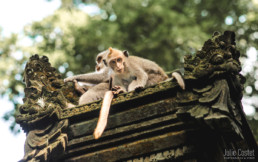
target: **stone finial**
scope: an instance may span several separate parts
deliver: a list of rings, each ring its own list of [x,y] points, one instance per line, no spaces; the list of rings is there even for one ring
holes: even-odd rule
[[[25,153],[24,158],[20,161],[46,161],[55,159],[58,155],[63,153],[66,147],[67,143],[67,138],[66,129],[68,125],[68,120],[59,120],[60,112],[61,114],[62,109],[66,108],[67,100],[63,94],[62,89],[64,85],[63,78],[62,80],[61,76],[53,66],[52,68],[46,56],[39,57],[37,54],[31,57],[25,68],[24,77],[24,81],[26,85],[25,90],[24,104],[18,108],[18,113],[16,116],[16,122],[20,124],[23,129],[27,134],[25,145]]]

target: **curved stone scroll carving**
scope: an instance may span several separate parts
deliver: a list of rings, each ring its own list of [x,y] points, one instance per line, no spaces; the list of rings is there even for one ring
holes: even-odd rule
[[[217,128],[221,131],[226,131],[233,130],[238,136],[243,138],[242,131],[242,116],[240,111],[241,107],[241,104],[235,102],[241,100],[243,93],[243,86],[245,79],[239,72],[241,71],[241,67],[239,59],[240,53],[236,48],[235,37],[234,32],[229,31],[225,31],[223,35],[218,32],[215,32],[211,39],[205,42],[201,50],[197,52],[194,56],[189,55],[185,57],[185,62],[184,66],[185,70],[185,78],[189,86],[187,92],[178,93],[178,102],[182,104],[192,103],[196,102],[195,106],[189,107],[186,106],[178,112],[178,116],[185,117],[187,114],[196,119],[203,120],[213,129]],[[223,123],[230,123],[230,125],[226,125]]]
[[[25,153],[24,158],[20,161],[52,161],[64,152],[67,144],[67,138],[66,129],[68,126],[68,120],[60,120],[61,111],[65,108],[68,102],[62,91],[64,84],[63,80],[57,70],[51,66],[46,56],[40,57],[36,54],[31,57],[25,68],[24,79],[26,85],[25,92],[24,104],[19,107],[18,113],[16,116],[16,122],[20,124],[23,129],[27,134],[27,137],[25,143]]]

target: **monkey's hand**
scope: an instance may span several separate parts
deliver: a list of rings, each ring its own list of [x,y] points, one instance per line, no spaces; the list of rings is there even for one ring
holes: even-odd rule
[[[114,86],[113,88],[112,86],[112,91],[114,95],[118,95],[118,94],[126,92],[127,91],[120,86]]]
[[[75,89],[79,94],[80,92],[80,95],[84,94],[86,92],[85,89],[78,84],[77,80],[73,80]]]
[[[137,75],[136,76],[137,79],[132,81],[129,85],[128,88],[129,93],[131,91],[137,90],[136,91],[136,92],[140,92],[138,91],[142,89],[146,86],[148,78],[148,77],[147,73],[143,71],[139,71]]]
[[[65,78],[64,81],[65,82],[73,82],[75,79],[72,77],[67,77],[69,78]]]

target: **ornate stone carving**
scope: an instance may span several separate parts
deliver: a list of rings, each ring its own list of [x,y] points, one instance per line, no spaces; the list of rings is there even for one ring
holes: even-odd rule
[[[225,130],[229,128],[234,129],[236,133],[243,137],[241,129],[242,120],[241,119],[241,112],[239,112],[240,107],[236,109],[236,100],[241,100],[242,96],[243,86],[245,79],[239,72],[241,71],[241,67],[239,59],[240,53],[236,48],[234,32],[227,31],[222,34],[215,32],[212,38],[205,42],[201,50],[197,52],[195,56],[186,56],[184,65],[185,69],[185,76],[184,76],[188,83],[188,93],[184,92],[178,94],[178,103],[185,103],[193,100],[198,102],[194,107],[182,109],[178,112],[178,116],[188,113],[193,117],[197,119],[204,119],[209,126],[215,129],[214,121],[220,118],[224,118],[230,121],[232,127],[226,127]],[[187,100],[181,99],[186,97],[187,94]]]
[[[185,57],[185,62],[184,66],[185,70],[185,78],[188,79],[201,79],[206,77],[207,79],[211,78],[216,75],[224,73],[231,73],[234,75],[240,75],[238,74],[241,70],[240,62],[239,60],[240,52],[236,49],[235,36],[234,32],[228,31],[227,31],[223,33],[225,34],[220,34],[219,32],[215,32],[212,38],[205,42],[204,45],[200,51],[197,51],[196,55],[194,57],[189,55]]]
[[[30,59],[25,68],[24,76],[24,80],[26,84],[25,93],[24,104],[19,107],[19,112],[16,116],[16,122],[19,123],[24,130],[27,134],[25,145],[25,157],[20,161],[44,161],[51,160],[55,159],[59,155],[64,152],[67,144],[67,138],[66,129],[68,125],[68,120],[59,120],[61,112],[66,106],[68,101],[63,94],[62,89],[64,85],[63,79],[62,79],[60,74],[56,70],[55,68],[51,67],[47,57],[44,56],[40,58],[38,55],[33,55]],[[55,155],[49,158],[50,154]]]

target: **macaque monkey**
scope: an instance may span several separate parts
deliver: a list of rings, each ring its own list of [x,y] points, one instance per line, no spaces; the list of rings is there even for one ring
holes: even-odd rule
[[[135,56],[129,56],[129,53],[126,51],[121,51],[113,48],[109,48],[109,52],[105,60],[103,60],[106,66],[110,67],[110,84],[114,87],[119,91],[131,91],[149,86],[159,83],[159,82],[167,80],[168,78],[167,74],[163,70],[163,69],[154,62],[146,59]],[[98,122],[93,134],[95,139],[100,138],[106,126],[107,122],[108,115],[114,93],[118,92],[113,92],[109,90],[105,94],[102,105]],[[182,77],[178,72],[172,73],[172,78],[175,78],[182,89],[185,89],[184,81]]]
[[[100,80],[97,81],[100,81],[106,77],[107,79],[108,77],[108,68],[104,65],[103,60],[107,54],[108,51],[107,50],[102,52],[97,55],[96,60],[95,72],[91,73],[74,76],[70,77],[66,79],[65,80],[65,81],[69,81],[73,80],[76,91],[80,93],[80,95],[84,94],[86,91],[96,85],[97,84],[90,83],[91,80],[97,80],[96,77]],[[77,79],[79,79],[78,80],[82,79],[87,81],[88,79],[88,82],[82,82],[78,83]],[[89,81],[90,76],[94,76],[95,78],[96,79],[92,78]],[[100,74],[105,74],[103,75],[98,75]],[[100,87],[98,86],[99,88],[97,89],[100,89]],[[96,83],[96,81],[93,82]],[[76,79],[73,78],[78,78]]]
[[[73,81],[75,85],[75,88],[79,93],[83,94],[82,95],[79,100],[79,105],[80,105],[95,101],[103,98],[105,93],[108,89],[108,81],[109,79],[108,74],[109,68],[104,65],[103,60],[106,56],[108,53],[108,51],[104,51],[100,53],[99,53],[96,58],[96,63],[95,72],[84,74],[73,76],[69,77],[64,80],[66,82]],[[86,89],[83,88],[77,83],[80,82],[86,83],[87,87]]]
[[[109,52],[104,61],[105,64],[110,68],[111,72],[110,71],[110,76],[113,77],[113,86],[120,86],[122,90],[127,91],[132,91],[138,88],[142,88],[144,87],[153,85],[165,80],[169,78],[168,77],[167,75],[161,67],[154,62],[146,59],[135,56],[129,56],[129,54],[127,51],[123,51],[123,52],[119,50],[111,48],[109,48]],[[179,74],[178,75],[174,75],[174,76],[178,76]]]
[[[104,51],[100,53],[99,53],[96,58],[96,63],[95,72],[88,73],[79,75],[72,76],[65,79],[64,82],[74,81],[75,80],[79,82],[83,82],[88,83],[95,85],[100,83],[109,79],[108,74],[108,70],[109,70],[104,64],[102,60],[106,57],[108,51]]]

